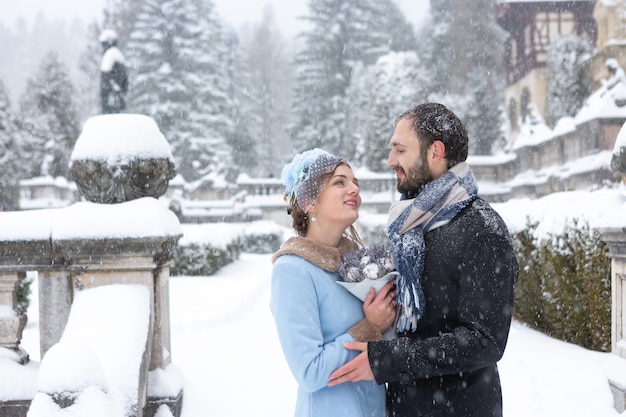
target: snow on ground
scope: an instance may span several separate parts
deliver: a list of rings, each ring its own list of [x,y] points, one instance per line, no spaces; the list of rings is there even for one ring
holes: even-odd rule
[[[174,364],[185,377],[182,417],[222,416],[227,417],[271,416],[282,417],[292,416],[295,403],[296,385],[284,361],[269,308],[271,264],[270,255],[243,254],[239,260],[227,266],[211,277],[174,277],[170,280],[172,356]],[[607,376],[613,374],[626,375],[626,362],[612,354],[595,352],[550,338],[519,323],[514,322],[505,354],[499,365],[503,388],[505,415],[509,417],[607,417],[620,415],[614,409]],[[23,347],[34,357],[38,349],[36,314],[31,307],[29,324],[24,335]]]
[[[184,376],[184,400],[182,417],[222,416],[227,417],[259,416],[286,417],[292,415],[295,402],[296,386],[283,357],[269,309],[271,267],[271,255],[242,254],[240,259],[209,277],[171,277],[170,284],[171,342],[173,363]],[[615,411],[608,381],[609,376],[626,387],[626,361],[612,354],[595,352],[550,338],[519,323],[513,323],[508,345],[500,366],[506,417],[607,417],[620,415]],[[518,200],[494,205],[513,229],[524,226],[526,217],[542,222],[537,230],[556,233],[566,219],[583,215],[593,227],[604,226],[624,227],[626,223],[626,190],[623,186],[616,189],[591,192],[558,193],[538,200]],[[38,307],[35,283],[28,323],[21,345],[31,356],[32,362],[23,368],[0,354],[0,392],[33,392],[32,381],[39,368]],[[363,219],[381,218],[385,216],[369,216],[363,212]]]

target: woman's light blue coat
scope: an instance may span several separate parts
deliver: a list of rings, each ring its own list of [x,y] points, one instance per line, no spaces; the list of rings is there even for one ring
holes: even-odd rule
[[[295,255],[282,255],[274,263],[272,279],[271,312],[274,316],[281,345],[288,364],[299,386],[295,413],[295,417],[383,417],[385,413],[385,387],[372,381],[350,382],[328,388],[329,374],[356,356],[358,352],[346,350],[341,344],[355,340],[346,331],[363,318],[362,302],[337,283],[339,273],[330,273]]]

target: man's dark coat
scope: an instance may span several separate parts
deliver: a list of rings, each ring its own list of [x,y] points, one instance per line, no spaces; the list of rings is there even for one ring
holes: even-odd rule
[[[508,337],[513,307],[514,288],[519,272],[518,265],[507,228],[500,216],[483,200],[478,198],[455,217],[450,223],[425,234],[426,255],[422,283],[426,301],[425,313],[419,322],[417,332],[408,332],[391,341],[370,342],[368,346],[369,359],[376,381],[380,383],[388,382],[388,415],[398,417],[437,416],[486,417],[502,415],[502,394],[496,363],[502,357]]]

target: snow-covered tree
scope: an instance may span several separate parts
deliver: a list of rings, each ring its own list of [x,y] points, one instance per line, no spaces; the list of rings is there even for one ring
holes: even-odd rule
[[[468,73],[465,95],[471,100],[468,107],[463,111],[464,115],[463,120],[470,138],[469,149],[470,154],[479,155],[491,155],[494,146],[500,139],[502,132],[501,128],[503,107],[501,101],[503,89],[500,81],[488,76],[490,72],[489,68],[482,66],[474,66]]]
[[[67,177],[69,173],[69,159],[75,142],[80,132],[80,123],[78,118],[74,86],[71,81],[67,69],[55,53],[49,53],[43,60],[36,74],[27,81],[27,88],[21,101],[20,110],[21,127],[24,135],[21,146],[25,154],[26,159],[31,162],[28,172],[28,176],[37,176],[46,175]]]
[[[67,68],[72,79],[78,75],[78,69],[75,64],[85,43],[86,26],[79,20],[75,19],[70,22],[60,19],[49,19],[42,13],[38,13],[34,20],[18,19],[13,26],[0,24],[0,50],[2,58],[0,62],[0,74],[2,74],[6,89],[13,104],[19,103],[20,97],[26,87],[27,79],[31,74],[25,69],[38,67],[43,58],[53,49],[58,55],[60,60],[67,63]]]
[[[242,54],[247,75],[244,83],[248,88],[238,88],[239,93],[245,93],[249,96],[247,101],[240,100],[246,114],[246,120],[255,143],[257,155],[263,155],[263,163],[258,165],[257,169],[249,172],[263,176],[280,176],[280,169],[290,156],[291,145],[288,141],[287,127],[290,121],[292,70],[288,53],[288,44],[283,38],[275,22],[272,10],[268,7],[264,10],[263,20],[242,36]]]
[[[548,86],[546,98],[545,115],[546,124],[553,128],[560,118],[568,116],[573,117],[582,106],[583,102],[590,92],[590,87],[587,82],[580,62],[592,52],[592,45],[587,37],[568,36],[557,39],[551,44],[547,62],[547,72]]]
[[[228,36],[215,12],[213,3],[209,0],[142,0],[136,21],[126,46],[126,56],[130,73],[130,82],[128,110],[145,114],[153,117],[170,143],[176,162],[178,172],[189,181],[208,173],[225,172],[232,162],[232,149],[227,139],[234,132],[235,123],[232,119],[234,102],[228,91],[232,82],[228,67]]]
[[[303,18],[308,24],[307,29],[301,34],[305,45],[296,57],[297,75],[294,104],[295,114],[295,122],[293,126],[294,148],[298,151],[315,147],[320,147],[337,154],[346,154],[347,144],[346,120],[348,109],[346,101],[346,93],[353,69],[357,63],[372,64],[381,56],[390,51],[391,39],[389,29],[390,22],[386,18],[387,1],[363,0],[310,0],[308,13]]]
[[[230,99],[225,116],[232,121],[232,127],[225,131],[226,140],[232,152],[232,164],[226,168],[226,179],[233,182],[240,172],[255,173],[258,166],[267,166],[266,160],[261,160],[258,155],[266,155],[260,148],[263,144],[260,138],[256,137],[253,130],[257,123],[256,116],[249,111],[255,100],[250,89],[250,67],[246,65],[243,51],[236,35],[232,32],[224,31],[227,55],[221,59],[227,69],[227,95]]]
[[[391,42],[390,47],[390,51],[416,51],[418,44],[415,34],[415,30],[411,23],[406,18],[395,2],[391,1],[385,1],[381,3],[385,17],[376,21],[388,27],[381,29],[389,33]]]
[[[427,43],[428,47],[425,59],[438,74],[433,74],[433,85],[438,89],[432,92],[437,96],[449,94],[455,97],[468,96],[462,100],[444,100],[455,104],[456,112],[466,125],[470,138],[470,154],[490,154],[493,145],[500,136],[501,104],[505,83],[505,75],[502,63],[504,36],[504,32],[497,24],[495,18],[495,0],[476,0],[471,2],[458,0],[440,0],[431,2],[435,26],[431,38]],[[461,107],[461,103],[467,103],[467,107]]]
[[[420,41],[417,45],[417,50],[421,61],[424,67],[429,69],[430,82],[427,84],[430,86],[429,93],[445,93],[448,89],[448,69],[452,50],[448,35],[452,21],[451,11],[454,0],[430,0],[431,6],[429,15],[426,19],[425,24],[420,28],[418,37]]]
[[[18,146],[18,131],[15,118],[11,112],[10,100],[5,88],[4,84],[0,79],[0,209],[19,209],[19,183],[22,173],[22,166],[26,161],[22,158],[20,150]]]
[[[387,170],[386,163],[387,155],[389,150],[388,141],[392,132],[393,123],[397,115],[411,106],[426,100],[425,94],[429,87],[427,83],[430,79],[427,75],[427,69],[423,68],[415,52],[391,52],[379,58],[376,63],[365,68],[359,67],[355,69],[347,95],[350,109],[347,121],[348,136],[354,144],[354,150],[347,154],[359,164],[367,167],[372,170],[381,172]]]

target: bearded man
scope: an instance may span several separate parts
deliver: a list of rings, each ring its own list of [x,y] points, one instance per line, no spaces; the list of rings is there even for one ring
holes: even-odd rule
[[[397,292],[398,316],[396,322],[397,339],[364,343],[354,342],[343,344],[346,348],[363,352],[354,359],[331,374],[329,385],[333,386],[347,381],[374,380],[380,384],[387,383],[387,414],[394,417],[439,416],[483,417],[502,416],[502,394],[496,363],[504,353],[512,316],[515,284],[519,270],[508,229],[501,218],[488,203],[479,197],[477,184],[467,163],[468,147],[467,131],[457,116],[442,104],[424,103],[406,111],[396,118],[387,164],[397,173],[397,187],[403,198],[390,208],[388,232],[398,273]]]

